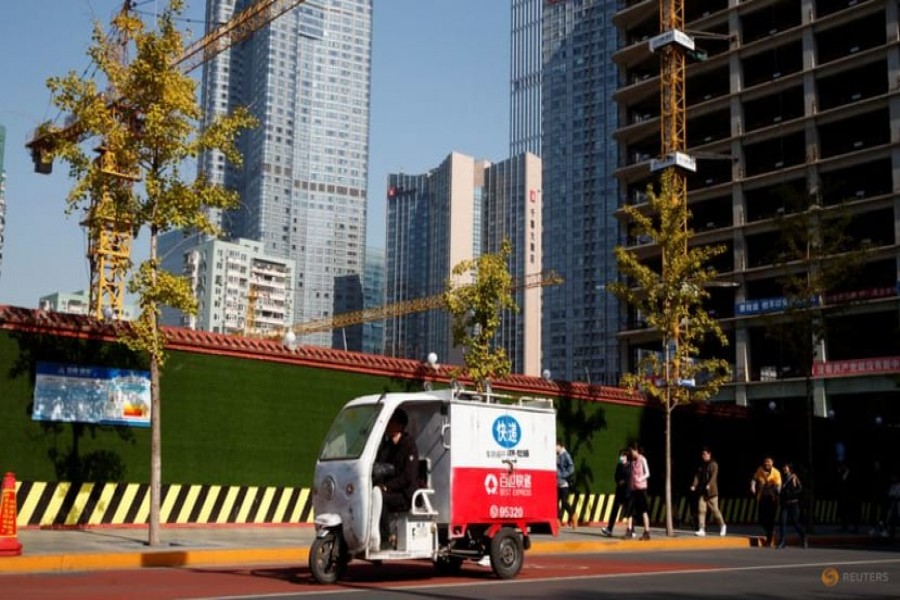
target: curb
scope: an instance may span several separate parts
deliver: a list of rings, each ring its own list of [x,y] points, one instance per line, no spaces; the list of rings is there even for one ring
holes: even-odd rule
[[[264,563],[289,563],[304,564],[308,561],[309,549],[304,547],[281,547],[281,548],[170,550],[134,552],[56,554],[11,557],[0,561],[0,574],[21,573],[89,571],[169,567],[167,568]]]
[[[714,539],[696,539],[659,537],[648,540],[576,541],[566,541],[546,542],[538,541],[532,542],[530,552],[537,554],[570,553],[638,552],[669,550],[716,550],[742,548],[751,548],[750,540],[745,537],[729,537]]]

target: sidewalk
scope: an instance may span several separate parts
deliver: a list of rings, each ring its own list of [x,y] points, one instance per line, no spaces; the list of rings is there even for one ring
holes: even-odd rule
[[[18,540],[24,548],[21,556],[0,558],[0,573],[30,573],[142,568],[147,567],[184,567],[246,564],[287,563],[305,566],[315,530],[309,525],[221,526],[165,527],[160,532],[161,545],[152,548],[147,545],[147,528],[19,529]],[[729,527],[729,535],[722,537],[713,534],[700,539],[690,531],[676,530],[674,537],[666,537],[664,529],[653,528],[650,541],[621,539],[625,527],[618,527],[614,538],[603,537],[598,526],[583,526],[574,531],[565,527],[557,537],[540,534],[531,535],[532,546],[525,554],[577,553],[685,550],[711,550],[749,548],[758,545],[758,528],[743,526]],[[822,527],[810,539],[810,546],[883,545],[888,541],[861,534],[840,533],[834,528]]]

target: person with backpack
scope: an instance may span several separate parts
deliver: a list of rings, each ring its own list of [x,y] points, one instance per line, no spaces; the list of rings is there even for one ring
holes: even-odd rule
[[[807,549],[808,545],[806,533],[799,520],[800,510],[800,498],[803,488],[799,478],[794,471],[792,463],[784,463],[782,471],[783,483],[780,496],[781,500],[781,511],[778,549],[786,548],[786,527],[789,521],[799,535],[802,547]]]
[[[574,487],[574,480],[575,468],[574,461],[561,440],[557,440],[556,450],[557,454],[557,482],[558,504],[558,521],[561,527],[564,513],[567,513],[569,517],[568,525],[574,530],[576,527],[576,521],[575,512],[568,500],[568,496],[570,487]]]

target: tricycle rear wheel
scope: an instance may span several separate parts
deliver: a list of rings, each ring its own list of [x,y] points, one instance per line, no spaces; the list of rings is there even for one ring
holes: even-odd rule
[[[501,579],[512,579],[518,574],[522,567],[524,559],[524,545],[521,537],[512,527],[504,527],[491,539],[490,548],[490,559],[493,572]]]

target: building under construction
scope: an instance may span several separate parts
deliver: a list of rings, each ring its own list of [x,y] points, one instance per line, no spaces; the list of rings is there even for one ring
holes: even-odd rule
[[[707,349],[727,358],[733,368],[734,383],[723,390],[720,398],[782,414],[807,411],[803,398],[813,397],[816,416],[839,416],[842,425],[870,428],[900,427],[900,305],[897,286],[900,269],[900,94],[900,9],[894,0],[775,0],[769,1],[707,0],[684,2],[684,28],[697,46],[689,55],[683,89],[686,106],[686,150],[696,161],[696,171],[687,175],[689,225],[695,234],[692,244],[722,244],[726,251],[714,260],[723,286],[708,289],[709,304],[729,337],[729,347]],[[619,49],[613,57],[620,73],[617,94],[620,204],[645,205],[647,184],[659,177],[649,166],[660,154],[660,56],[651,52],[649,40],[660,34],[660,1],[624,0],[614,18],[619,34]],[[640,353],[661,351],[659,338],[632,309],[620,334],[623,367],[633,368]],[[659,261],[659,248],[631,234],[626,244],[650,262]],[[812,284],[805,295],[798,295],[797,281]]]

